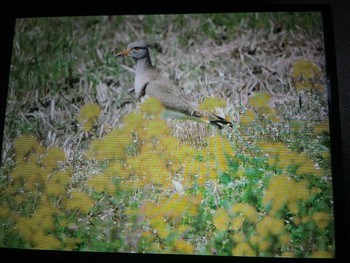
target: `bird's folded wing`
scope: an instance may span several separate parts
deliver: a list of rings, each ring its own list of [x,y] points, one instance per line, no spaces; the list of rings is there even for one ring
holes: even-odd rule
[[[147,86],[145,92],[146,95],[154,97],[160,101],[166,108],[183,113],[189,115],[197,117],[201,117],[202,113],[197,109],[197,104],[192,100],[184,95],[182,91],[178,87],[167,81],[161,80],[152,80],[147,83]]]

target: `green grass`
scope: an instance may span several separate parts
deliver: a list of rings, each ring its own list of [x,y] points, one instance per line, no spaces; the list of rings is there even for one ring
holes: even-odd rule
[[[0,245],[9,247],[87,251],[113,251],[159,253],[187,253],[250,256],[307,257],[332,257],[334,253],[332,182],[329,151],[330,145],[321,23],[317,14],[305,13],[295,14],[270,13],[266,14],[226,14],[155,16],[35,18],[18,20],[16,25],[1,166],[0,191],[1,220]],[[200,102],[207,97],[225,98],[226,104],[220,113],[232,120],[235,127],[220,132],[211,127],[191,122],[165,121],[159,118],[157,103],[149,100],[140,105],[127,90],[133,83],[133,73],[129,70],[135,63],[130,59],[115,60],[113,53],[124,49],[129,42],[140,38],[150,43],[151,57],[157,68]],[[84,105],[92,104],[92,108],[85,107],[84,115],[80,113]],[[280,226],[271,230],[264,224]],[[84,117],[94,122],[86,126]],[[294,73],[308,71],[305,76]]]

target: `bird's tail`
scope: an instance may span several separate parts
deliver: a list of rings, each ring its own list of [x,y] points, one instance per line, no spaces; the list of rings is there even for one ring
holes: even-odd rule
[[[220,129],[221,129],[228,125],[229,127],[233,128],[233,124],[229,121],[224,118],[210,112],[204,111],[206,112],[194,112],[190,115],[185,114],[181,112],[165,109],[162,114],[162,117],[165,119],[189,120],[190,120],[198,122],[209,123],[215,126]]]
[[[222,117],[218,116],[214,114],[210,114],[211,116],[210,120],[210,124],[211,124],[215,126],[220,129],[221,129],[228,125],[229,127],[233,128],[233,126],[232,122],[229,121]]]

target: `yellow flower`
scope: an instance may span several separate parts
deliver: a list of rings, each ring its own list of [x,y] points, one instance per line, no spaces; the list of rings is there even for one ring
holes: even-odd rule
[[[28,135],[23,135],[23,136],[16,138],[14,142],[14,148],[16,156],[16,161],[24,161],[24,160],[29,153],[30,151],[34,150],[34,148],[38,146],[38,141],[35,137]]]
[[[174,245],[174,249],[177,253],[188,254],[193,254],[194,250],[194,249],[193,245],[192,245],[188,242],[182,239],[175,241],[173,247]]]
[[[152,232],[147,230],[148,231],[144,231],[141,235],[141,238],[145,241],[151,243],[156,239],[154,238],[156,238]]]
[[[10,174],[11,176],[14,180],[15,185],[13,186],[16,188],[20,186],[20,182],[23,180],[25,183],[26,190],[27,189],[31,191],[34,191],[38,185],[44,185],[45,181],[47,177],[47,173],[45,173],[45,170],[40,167],[36,164],[31,162],[26,162],[28,163],[21,163],[16,166],[11,172]]]
[[[126,128],[131,132],[137,131],[141,131],[146,124],[147,122],[147,120],[142,117],[142,114],[134,112],[132,112],[123,118],[123,122]]]
[[[283,234],[279,237],[279,240],[282,245],[287,245],[291,240],[291,236],[290,238],[289,234],[285,233]]]
[[[52,237],[49,237],[44,234],[49,230],[53,231],[55,227],[54,223],[55,217],[61,212],[56,208],[46,199],[43,204],[39,206],[31,217],[20,217],[17,222],[17,227],[20,233],[25,240],[35,242],[34,247],[40,249],[45,247],[50,248],[59,248],[60,244],[57,240]],[[44,244],[47,240],[52,240],[52,245]]]
[[[234,204],[231,209],[235,213],[239,213],[243,215],[250,223],[256,223],[258,219],[258,213],[254,207],[246,203],[237,203],[239,204]]]
[[[240,119],[241,122],[246,125],[256,120],[256,116],[257,117],[255,112],[249,109],[248,109]]]
[[[213,222],[215,226],[218,230],[219,231],[223,231],[227,229],[230,221],[230,219],[225,209],[221,208],[218,208],[218,209],[214,215],[213,220]]]
[[[46,152],[46,155],[43,157],[42,162],[45,167],[49,170],[50,170],[54,169],[59,161],[65,161],[66,157],[63,149],[58,147],[49,147]]]
[[[80,109],[80,111],[77,117],[78,122],[83,126],[83,130],[87,132],[90,131],[93,125],[100,115],[101,114],[101,110],[98,104],[84,104]]]
[[[319,125],[314,126],[313,131],[316,135],[317,134],[327,133],[331,132],[329,130],[329,120],[327,119],[325,120],[324,120],[318,124]]]
[[[164,201],[159,209],[163,216],[167,218],[172,220],[173,222],[178,223],[189,205],[188,200],[189,199],[185,197],[187,196],[181,196],[180,194],[176,193],[175,193],[166,201]]]
[[[312,253],[311,254],[309,257],[312,258],[334,258],[335,255],[334,254],[327,251],[319,250],[320,251],[315,251]]]
[[[38,231],[33,235],[32,239],[35,243],[34,248],[38,249],[49,250],[56,250],[60,249],[62,245],[61,243],[56,237],[48,235],[40,231]]]
[[[169,225],[161,215],[158,215],[158,216],[151,219],[150,222],[151,225],[157,235],[161,238],[167,238],[170,234],[171,233]]]
[[[259,92],[255,94],[250,98],[249,97],[249,102],[248,102],[250,106],[254,108],[258,108],[263,107],[268,105],[271,99],[271,95],[269,93],[265,92]]]
[[[3,219],[8,220],[6,219],[10,218],[11,214],[11,210],[7,207],[2,205],[0,207],[0,218]]]
[[[300,165],[298,168],[297,173],[300,174],[313,174],[317,176],[323,176],[324,174],[323,170],[319,168],[317,168],[313,162],[309,159],[304,159],[304,162],[299,163]]]
[[[307,180],[302,180],[300,181],[295,183],[295,190],[294,197],[290,198],[290,200],[299,200],[306,201],[308,200],[310,196],[309,183]]]
[[[332,219],[330,214],[329,213],[321,212],[317,212],[313,214],[311,218],[313,218],[312,219],[320,229],[324,229],[328,226]]]
[[[71,172],[69,171],[59,171],[51,175],[46,184],[46,192],[49,194],[56,195],[56,196],[60,195],[64,195],[66,192],[66,187],[69,182],[70,182],[70,178]]]
[[[316,80],[320,78],[321,76],[321,71],[319,67],[312,62],[313,61],[302,59],[298,59],[294,64],[292,70],[292,76],[297,90],[316,88],[318,89],[323,88],[323,84],[316,83]]]
[[[170,129],[168,125],[165,121],[161,120],[152,120],[154,121],[149,121],[143,130],[138,134],[141,139],[142,140],[146,141],[152,138],[159,138],[162,136],[166,136],[170,134]]]
[[[125,159],[126,155],[126,150],[127,146],[133,143],[132,136],[127,129],[116,129],[100,139],[96,139],[91,142],[88,150],[85,156],[89,159],[95,159],[99,161],[111,159]]]
[[[104,175],[105,176],[112,178],[115,178],[126,179],[130,176],[131,172],[131,171],[128,166],[123,163],[117,162],[111,162],[108,164],[108,168],[105,170]],[[132,157],[129,158],[132,159]]]
[[[236,243],[240,243],[245,241],[245,238],[242,234],[236,233],[232,235],[233,242],[234,240]]]
[[[78,208],[80,210],[84,213],[88,213],[91,208],[94,204],[94,202],[91,198],[91,197],[87,195],[87,193],[76,190],[70,193],[71,197],[66,202],[66,208],[69,209],[74,209]]]
[[[82,239],[81,238],[73,237],[64,237],[62,241],[63,241],[64,245],[64,250],[69,251],[71,251],[75,249],[77,245],[78,244],[82,242]]]
[[[234,217],[231,221],[231,228],[236,231],[237,231],[242,228],[245,218],[241,216],[237,216],[239,217]]]
[[[320,193],[323,191],[321,189],[317,187],[313,187],[310,192],[312,192],[310,193],[315,195]]]
[[[266,240],[262,240],[259,244],[259,251],[264,252],[268,250],[271,246],[271,242],[270,242]]]
[[[284,222],[282,219],[275,218],[274,217],[273,222],[271,226],[271,230],[270,230],[272,234],[277,236],[278,235],[284,232],[285,231],[285,227]]]
[[[203,110],[209,111],[213,111],[216,109],[214,108],[219,108],[226,107],[226,103],[224,99],[218,98],[205,98],[201,104],[199,106],[200,109]]]
[[[294,257],[294,253],[290,251],[284,251],[281,256],[281,257],[288,258],[293,258]]]
[[[256,227],[256,230],[259,235],[264,237],[268,235],[269,234],[275,220],[274,217],[267,215],[269,216],[265,216],[260,222],[259,221]]]
[[[301,219],[301,223],[304,224],[308,223],[310,221],[310,217],[308,216],[303,216]]]
[[[160,118],[161,115],[164,109],[164,107],[157,99],[153,97],[149,97],[141,104],[140,109],[141,112],[147,115],[157,117],[155,118]]]
[[[302,201],[306,201],[310,197],[309,184],[308,180],[304,180],[297,182],[288,176],[283,174],[281,174],[272,178],[268,185],[267,190],[262,200],[264,205],[267,205],[271,203],[272,207],[271,209],[271,213],[274,213],[280,210],[285,205],[288,203],[288,208],[292,210],[293,213],[297,212],[298,210],[297,204],[293,204],[293,202]]]
[[[87,183],[88,187],[93,188],[95,191],[100,192],[104,191],[105,190],[109,191],[112,194],[114,194],[115,190],[115,188],[112,182],[111,181],[111,177],[106,175],[95,175],[87,181]]]
[[[238,243],[232,250],[231,252],[233,256],[256,256],[256,253],[249,244],[250,243],[244,242],[240,243]]]
[[[299,206],[298,202],[294,201],[292,201],[288,203],[287,206],[287,207],[291,213],[296,214],[300,213],[299,212]]]

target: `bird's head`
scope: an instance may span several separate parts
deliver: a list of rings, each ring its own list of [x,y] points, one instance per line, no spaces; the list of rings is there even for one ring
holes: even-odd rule
[[[143,42],[136,41],[138,42],[133,42],[128,45],[127,49],[124,50],[116,54],[115,57],[121,57],[119,56],[125,57],[123,56],[128,56],[132,57],[135,61],[139,61],[138,60],[149,56],[149,53],[147,45]]]

